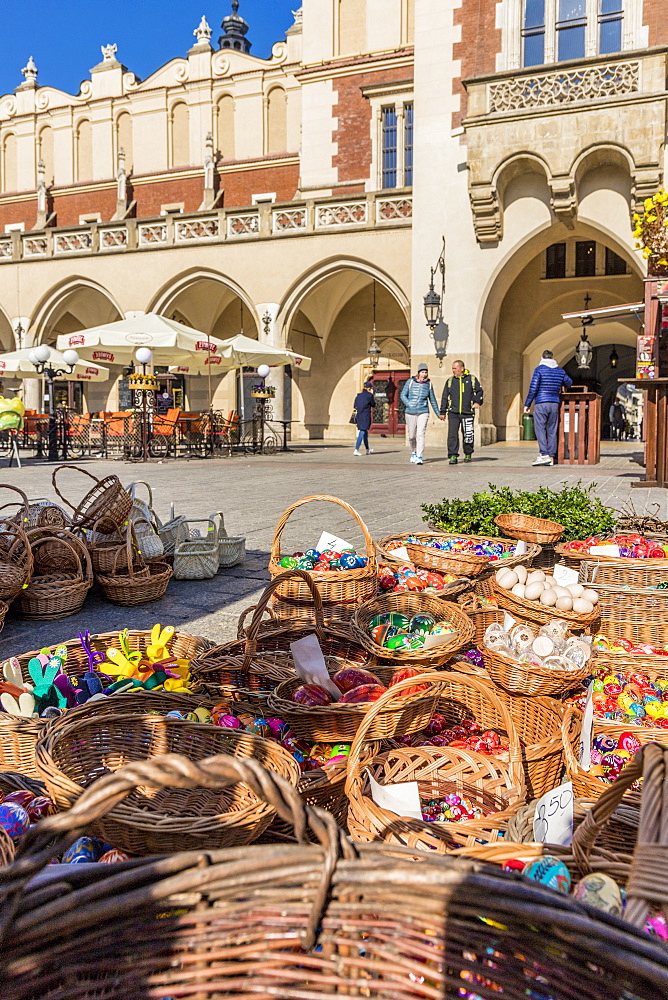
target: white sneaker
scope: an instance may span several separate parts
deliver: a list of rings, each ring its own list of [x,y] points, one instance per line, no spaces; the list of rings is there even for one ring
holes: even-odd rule
[[[371,448],[367,450],[366,454],[369,455],[374,453],[374,449],[371,449]]]
[[[359,450],[355,449],[353,452],[354,455],[359,457],[360,455],[361,457],[361,453]]]
[[[552,465],[553,461],[551,457],[546,455],[540,454],[532,464],[534,466]]]
[[[415,463],[417,465],[423,465],[423,460],[422,456],[416,456]]]
[[[415,464],[417,459],[417,457],[416,453],[412,453],[410,457],[410,463]]]

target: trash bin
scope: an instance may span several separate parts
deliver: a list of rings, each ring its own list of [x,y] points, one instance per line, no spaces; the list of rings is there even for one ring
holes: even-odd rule
[[[523,414],[523,441],[532,441],[536,440],[534,425],[534,419],[532,414]]]

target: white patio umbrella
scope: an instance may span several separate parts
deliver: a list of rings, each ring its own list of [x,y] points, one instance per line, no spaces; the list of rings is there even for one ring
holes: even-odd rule
[[[189,364],[200,358],[213,357],[220,354],[223,342],[177,322],[153,313],[148,313],[129,318],[70,334],[62,334],[57,338],[58,349],[75,349],[81,357],[91,361],[120,365],[128,365],[133,362],[135,351],[140,347],[148,347],[153,353],[153,365]]]
[[[50,348],[48,364],[53,369],[63,370],[63,374],[58,376],[59,380],[99,382],[106,381],[110,376],[109,370],[105,367],[86,361],[80,361],[75,364],[72,373],[68,372],[69,365],[65,356],[54,348]],[[41,378],[45,376],[37,371],[33,363],[29,360],[29,356],[32,352],[33,348],[26,348],[13,352],[0,354],[0,377]]]

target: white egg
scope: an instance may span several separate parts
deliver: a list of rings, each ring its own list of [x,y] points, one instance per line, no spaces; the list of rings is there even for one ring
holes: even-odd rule
[[[545,635],[539,635],[534,641],[531,648],[533,652],[542,657],[548,656],[554,652],[554,644],[551,638]]]
[[[496,571],[495,576],[495,580],[500,583],[502,577],[506,575],[509,571],[507,567],[502,567]]]
[[[513,569],[518,578],[519,583],[525,584],[527,580],[528,572],[524,565],[518,565]]]
[[[557,610],[567,612],[573,610],[573,599],[569,596],[559,596],[556,602],[555,606]]]
[[[568,584],[568,588],[570,595],[574,598],[582,597],[585,588],[579,583]]]
[[[573,600],[573,612],[580,614],[591,614],[594,607],[591,602],[583,598],[577,598]]]
[[[558,597],[570,597],[572,596],[569,591],[565,588],[559,585],[554,585],[552,588]]]
[[[540,603],[545,606],[554,606],[557,600],[557,596],[552,589],[546,589],[540,596]]]
[[[539,570],[535,570],[528,574],[527,583],[531,583],[539,581],[545,581],[545,573]]]
[[[589,601],[594,607],[598,603],[599,599],[598,593],[591,589],[584,589],[582,594],[580,595],[582,599]]]
[[[519,582],[517,575],[511,570],[507,569],[505,573],[499,581],[499,584],[503,589],[510,590]]]
[[[511,593],[516,596],[520,598],[525,598],[525,586],[520,583],[516,583],[512,588]]]
[[[552,588],[556,585],[556,581],[553,576],[549,575],[546,575],[545,579],[545,583],[547,587],[551,589]]]
[[[534,601],[539,599],[545,588],[542,581],[536,581],[531,583],[527,583],[525,587],[525,592],[524,596],[526,600]]]

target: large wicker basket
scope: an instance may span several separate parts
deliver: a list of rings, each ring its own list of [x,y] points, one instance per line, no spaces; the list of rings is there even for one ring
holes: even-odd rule
[[[334,623],[324,624],[322,602],[319,591],[310,573],[300,570],[290,570],[276,577],[268,584],[254,609],[252,620],[242,638],[212,648],[191,662],[191,675],[194,682],[209,693],[244,701],[262,711],[266,710],[269,693],[282,681],[295,676],[294,662],[290,648],[290,643],[315,633],[327,662],[334,667],[352,664],[366,667],[375,662],[373,657],[348,630]],[[289,576],[302,579],[311,596],[313,624],[300,618],[294,621],[273,620],[269,623],[262,623],[263,614],[270,609],[269,603],[276,589],[283,586]],[[246,616],[245,611],[240,618],[240,632]]]
[[[496,515],[494,521],[504,534],[509,537],[541,545],[551,545],[557,542],[563,534],[565,529],[563,525],[549,520],[516,513]]]
[[[351,633],[372,655],[407,665],[418,665],[426,668],[436,668],[443,665],[456,653],[470,645],[474,636],[474,630],[470,621],[459,605],[434,597],[410,593],[389,593],[364,603],[356,610],[351,625]],[[402,614],[410,618],[419,614],[427,614],[439,621],[449,621],[456,629],[448,640],[430,648],[404,651],[388,649],[376,643],[369,631],[368,625],[377,615],[394,612]]]
[[[109,574],[98,574],[96,580],[105,597],[113,603],[125,606],[135,606],[156,601],[164,595],[173,573],[172,569],[167,563],[155,561],[147,565],[139,554],[133,525],[129,523],[127,528],[126,539],[126,546],[122,564],[119,556],[120,550],[116,550],[116,557]]]
[[[639,587],[652,587],[668,580],[668,558],[636,558],[601,555],[567,550],[564,545],[557,545],[554,551],[575,568],[579,567],[579,579],[586,587],[591,581],[603,585]]]
[[[593,631],[598,631],[598,624],[600,613],[596,604],[590,614],[578,614],[574,612],[561,611],[554,608],[542,605],[537,601],[532,601],[521,598],[502,588],[494,579],[491,584],[492,594],[501,609],[508,612],[516,622],[522,624],[527,623],[538,628],[556,618],[563,620],[567,623],[571,631],[581,631],[589,634]]]
[[[25,531],[12,520],[0,520],[0,599],[11,603],[30,580],[33,567],[33,559],[30,543]]]
[[[493,842],[503,835],[508,820],[524,801],[524,782],[519,741],[512,718],[491,687],[476,677],[452,673],[452,680],[464,686],[470,686],[491,702],[503,720],[503,728],[509,739],[508,763],[470,751],[448,747],[391,748],[370,760],[363,755],[367,733],[372,729],[375,716],[383,710],[384,704],[391,696],[387,694],[375,703],[357,732],[348,759],[346,790],[349,802],[348,827],[354,839],[360,841],[383,841],[420,850],[445,852],[457,845],[473,845],[478,842]],[[468,798],[489,814],[477,819],[455,822],[430,822],[399,815],[376,804],[372,797],[369,774],[382,786],[417,781],[421,800],[454,793]],[[428,673],[422,676],[426,682],[440,688],[442,679],[439,673]],[[396,685],[397,692],[411,685],[408,678]]]
[[[542,886],[480,862],[425,851],[415,865],[415,853],[390,844],[352,845],[328,816],[305,805],[287,783],[248,760],[219,756],[196,764],[178,757],[139,763],[102,779],[67,812],[45,819],[26,839],[20,861],[4,872],[0,972],[14,1000],[61,995],[76,1000],[124,1000],[152,996],[197,996],[198,1000],[218,1000],[235,995],[296,1000],[362,996],[440,1000],[467,991],[486,996],[522,1000],[534,994],[557,1000],[628,1000],[629,996],[653,1000],[668,994],[668,952],[663,943],[642,933],[636,902],[650,899],[651,890],[637,879],[630,890],[634,927]],[[186,853],[111,866],[83,866],[64,880],[61,871],[44,868],[84,829],[95,828],[139,786],[178,785],[184,797],[200,786],[233,787],[242,782],[299,831],[311,827],[319,844],[277,845]]]
[[[35,757],[37,742],[47,724],[45,720],[38,718],[27,718],[19,716],[15,716],[3,711],[0,715],[0,770],[17,772],[31,778],[40,778],[35,762]]]
[[[534,663],[523,663],[484,646],[483,653],[486,668],[489,676],[495,684],[510,694],[526,696],[543,696],[559,698],[580,687],[583,680],[592,673],[592,664],[589,660],[583,667],[573,670],[561,670],[540,666]]]
[[[587,586],[596,591],[599,599],[600,624],[598,630],[609,639],[623,638],[640,645],[649,641],[656,646],[664,646],[668,644],[668,589],[658,589],[649,587],[617,586],[587,580]],[[666,567],[666,581],[668,581],[668,561]],[[598,579],[594,571],[594,580]]]
[[[374,596],[377,590],[377,565],[374,546],[369,531],[359,515],[350,505],[335,497],[319,495],[302,499],[291,505],[280,518],[274,535],[269,562],[269,574],[274,578],[285,571],[279,564],[281,557],[281,537],[291,515],[299,508],[310,503],[322,501],[339,505],[356,521],[363,535],[366,549],[367,565],[363,568],[338,571],[312,571],[311,575],[322,596],[325,620],[349,621],[358,605]],[[310,592],[303,580],[285,580],[274,594],[273,609],[278,618],[311,620],[313,606]]]
[[[485,633],[490,624],[503,622],[503,614],[500,610],[495,600],[484,600],[474,594],[465,593],[458,598],[458,603],[473,625],[474,631],[473,642],[478,649],[482,649]]]
[[[86,545],[74,534],[66,529],[36,528],[27,531],[33,557],[33,573],[28,587],[22,590],[16,602],[22,617],[39,620],[56,619],[75,614],[80,610],[93,583],[92,565]]]
[[[116,711],[103,714],[90,713],[66,715],[50,726],[38,744],[36,758],[38,770],[54,802],[61,808],[68,808],[84,790],[106,773],[112,773],[132,761],[140,762],[167,753],[182,753],[193,763],[210,756],[212,751],[236,757],[252,757],[296,786],[300,776],[299,767],[291,755],[278,744],[248,733],[148,714],[138,715]],[[224,793],[216,787],[201,788],[185,796],[180,792],[156,792],[152,788],[139,789],[94,827],[95,834],[120,849],[139,855],[175,851],[187,847],[194,850],[247,844],[258,838],[273,819],[274,812],[245,785],[241,784]]]
[[[0,519],[13,521],[25,530],[30,526],[30,504],[27,495],[18,487],[5,483],[0,483],[0,490],[6,490],[10,491],[18,497],[18,499],[12,499],[3,504],[0,504]]]
[[[121,526],[127,518],[132,506],[132,497],[123,487],[118,477],[111,475],[99,480],[85,469],[71,465],[60,465],[52,473],[52,486],[59,498],[72,510],[71,523],[73,528],[91,529],[97,525],[97,530],[111,533],[115,526]],[[76,471],[92,479],[95,484],[78,504],[71,503],[58,489],[57,481],[60,474],[65,469]]]

